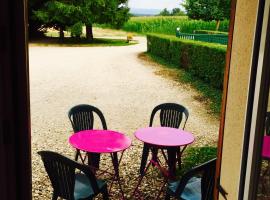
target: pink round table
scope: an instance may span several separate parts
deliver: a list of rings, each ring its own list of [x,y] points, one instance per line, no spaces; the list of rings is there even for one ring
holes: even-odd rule
[[[131,143],[131,139],[126,136],[123,134],[115,131],[107,130],[84,130],[86,131],[81,131],[74,134],[70,136],[69,141],[69,142],[74,148],[93,153],[112,153],[122,151],[130,147]]]
[[[109,193],[116,176],[116,179],[119,185],[122,197],[122,199],[125,199],[120,180],[119,171],[119,165],[122,159],[123,153],[126,149],[130,147],[131,143],[131,139],[121,133],[115,131],[109,130],[85,130],[72,134],[69,139],[69,143],[75,148],[87,152],[89,157],[91,157],[91,154],[110,153],[114,169],[113,180],[110,186]],[[123,151],[118,161],[117,152],[121,152],[119,151]],[[89,160],[88,158],[88,164],[92,166]],[[102,170],[107,173],[108,173],[108,170]],[[98,169],[95,166],[93,167]]]
[[[146,172],[150,164],[150,162],[156,166],[161,169],[162,168],[160,165],[159,160],[157,156],[158,152],[158,149],[160,149],[167,163],[169,168],[168,172],[164,175],[171,179],[175,179],[177,156],[178,158],[178,162],[181,163],[181,156],[187,145],[194,142],[194,136],[190,133],[181,129],[172,128],[168,127],[149,127],[143,128],[138,129],[135,133],[135,137],[139,140],[145,143],[152,152],[152,158],[145,169]],[[163,149],[167,149],[168,157],[167,159]],[[179,148],[182,147],[182,150]]]
[[[167,127],[149,127],[145,128],[142,128],[138,129],[135,133],[135,137],[143,142],[154,145],[160,146],[171,147],[175,147],[184,146],[190,144],[194,142],[194,136],[190,133],[186,131],[179,129]]]

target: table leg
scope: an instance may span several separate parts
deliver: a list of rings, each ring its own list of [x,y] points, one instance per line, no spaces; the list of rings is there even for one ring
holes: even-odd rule
[[[165,176],[164,178],[164,182],[161,187],[158,194],[155,199],[158,200],[161,194],[163,189],[167,183],[168,181],[168,180]]]
[[[152,147],[151,146],[152,156],[152,160],[156,162],[157,162],[158,156],[158,148]]]
[[[163,189],[167,182],[169,174],[167,170],[163,167],[160,164],[160,159],[159,161],[158,157],[155,157],[156,160],[152,159],[150,160],[145,168],[145,169],[143,173],[140,177],[138,182],[134,190],[133,195],[135,198],[136,196],[136,194],[139,193],[139,187],[143,179],[146,174],[146,173],[151,165],[154,167],[157,167],[159,171],[160,171],[164,178],[164,182],[161,187],[158,193],[158,194],[155,199],[157,200],[161,194]],[[137,194],[139,195],[139,199],[142,199],[140,195],[141,194]]]
[[[140,175],[142,176],[145,170],[146,164],[147,166],[147,161],[149,153],[149,145],[145,143],[144,144],[143,149],[141,162],[140,169]]]
[[[112,159],[113,167],[114,167],[115,175],[114,174],[113,178],[109,191],[111,190],[112,185],[115,180],[117,181],[119,186],[122,197],[122,199],[125,199],[124,193],[122,187],[120,179],[119,170],[119,163],[121,162],[122,158],[124,152],[122,152],[122,154],[119,161],[118,162],[118,157],[117,153],[112,153],[110,154]]]
[[[179,169],[181,169],[182,159],[181,161],[182,155],[187,146],[183,146],[181,151],[181,147],[178,147],[177,150],[177,160]]]
[[[176,160],[177,162],[176,156],[177,152],[177,148],[173,147],[169,147],[167,150],[168,154],[168,159],[169,175],[170,179],[174,180],[176,175]]]
[[[95,153],[87,153],[88,160],[88,164],[89,166],[93,166],[95,169],[99,169],[100,155],[101,154]]]
[[[142,176],[141,174],[138,182],[134,190],[133,194],[134,198],[138,192],[139,187],[143,179],[143,178],[146,174],[146,173],[148,170],[150,166],[151,165],[152,165],[151,159],[146,166],[143,173],[142,172]],[[141,196],[139,194],[139,196],[141,200]]]

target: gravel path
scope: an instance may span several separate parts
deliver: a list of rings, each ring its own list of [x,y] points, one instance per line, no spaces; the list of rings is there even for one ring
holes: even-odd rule
[[[95,105],[104,113],[109,129],[118,130],[132,137],[135,130],[140,127],[148,126],[150,114],[155,105],[165,102],[176,102],[185,105],[191,113],[187,124],[186,129],[194,133],[196,140],[195,145],[216,144],[218,132],[218,119],[208,114],[207,109],[202,103],[196,100],[197,92],[190,88],[163,76],[156,75],[157,67],[141,61],[138,57],[139,53],[146,51],[146,42],[144,38],[138,38],[141,42],[136,45],[120,47],[30,47],[30,71],[31,93],[32,137],[33,171],[33,191],[34,199],[50,199],[52,189],[45,173],[43,165],[37,154],[38,150],[53,150],[68,156],[73,157],[74,150],[70,146],[67,141],[72,131],[66,112],[74,105],[83,103]],[[129,197],[134,186],[134,182],[138,175],[138,169],[142,145],[134,139],[133,146],[125,154],[121,168],[121,172],[125,183],[125,190]],[[151,199],[154,188],[143,189],[147,199]],[[103,164],[108,166],[111,160],[104,158]],[[117,188],[112,199],[119,199]]]

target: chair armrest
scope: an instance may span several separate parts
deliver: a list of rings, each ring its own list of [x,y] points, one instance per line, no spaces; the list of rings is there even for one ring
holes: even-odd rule
[[[209,165],[215,167],[216,158],[212,159],[207,162],[197,166],[193,168],[184,174],[180,180],[179,184],[175,192],[175,193],[178,197],[182,193],[186,186],[189,180],[193,177],[200,174],[203,171],[207,170],[209,167]]]

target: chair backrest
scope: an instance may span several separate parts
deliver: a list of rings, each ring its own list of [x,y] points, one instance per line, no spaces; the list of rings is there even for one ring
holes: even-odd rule
[[[199,176],[201,177],[201,194],[202,200],[211,200],[213,199],[214,183],[215,174],[216,164],[216,158],[213,159],[207,162],[192,169],[183,175],[181,179],[177,189],[176,190],[177,195],[180,196],[182,195],[180,194],[184,191],[185,187],[190,179],[194,177]]]
[[[270,112],[267,112],[266,114],[265,127],[265,131],[266,135],[270,136]]]
[[[55,194],[59,197],[66,199],[73,200],[74,198],[75,175],[75,169],[78,169],[82,171],[88,177],[92,187],[93,187],[94,192],[98,192],[98,188],[96,179],[94,175],[87,166],[85,166],[74,161],[64,156],[54,152],[48,151],[41,151],[37,153],[41,156],[45,168],[51,181],[54,190],[54,194]]]
[[[209,200],[213,199],[214,184],[215,180],[216,163],[216,159],[214,159],[206,163],[205,164],[203,167],[204,168],[203,170],[202,185],[201,192],[202,190],[202,200]]]
[[[183,106],[179,104],[173,103],[165,103],[163,104],[157,105],[153,110],[151,114],[149,127],[150,125],[150,128],[153,124],[153,121],[155,116],[158,111],[160,111],[160,125],[166,127],[179,128],[183,118],[183,114],[185,115],[185,119],[182,127],[184,130],[188,117],[189,117],[189,113],[187,109]]]
[[[80,104],[82,105],[78,105],[71,108],[68,113],[68,116],[71,122],[73,129],[74,132],[78,132],[84,130],[89,130],[93,129],[94,125],[94,113],[99,117],[102,124],[103,129],[107,131],[107,127],[106,122],[104,116],[101,111],[97,108],[93,106],[84,104]]]

